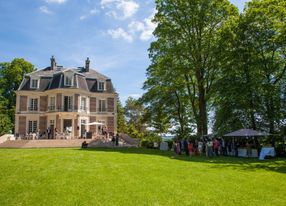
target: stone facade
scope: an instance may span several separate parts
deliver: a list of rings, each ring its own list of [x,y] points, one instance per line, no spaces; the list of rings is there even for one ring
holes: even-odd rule
[[[52,58],[50,67],[25,75],[25,76],[19,88],[16,92],[17,97],[16,110],[15,133],[20,136],[24,136],[28,133],[32,133],[39,132],[43,138],[47,138],[46,132],[49,127],[53,132],[53,139],[56,135],[67,134],[72,138],[78,138],[86,131],[92,132],[93,136],[99,135],[102,126],[106,127],[108,132],[116,134],[117,122],[116,103],[117,95],[109,78],[90,68],[64,68],[60,66],[55,66],[55,59]]]

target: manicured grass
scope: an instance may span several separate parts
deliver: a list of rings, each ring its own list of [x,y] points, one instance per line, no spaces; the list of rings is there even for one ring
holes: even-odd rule
[[[70,149],[0,149],[0,205],[113,205],[171,205],[196,205],[201,206],[205,205],[244,206],[261,205],[286,206],[286,159],[277,159],[260,162],[255,159],[246,159],[226,157],[221,157],[209,159],[204,157],[192,157],[176,156],[171,152],[163,152],[155,150],[139,149],[96,149],[92,150]]]

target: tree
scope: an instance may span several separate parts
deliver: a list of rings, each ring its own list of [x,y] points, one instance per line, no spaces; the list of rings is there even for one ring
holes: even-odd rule
[[[124,113],[124,109],[119,99],[117,99],[117,132],[120,133],[126,133],[127,131],[127,127],[125,118]]]
[[[154,33],[157,39],[156,41],[152,43],[150,49],[151,67],[154,71],[147,73],[147,84],[146,88],[151,87],[150,83],[156,85],[156,78],[165,83],[164,87],[168,88],[176,85],[180,85],[178,90],[170,89],[169,91],[173,90],[174,97],[177,99],[177,106],[182,101],[178,114],[185,108],[184,116],[176,115],[182,123],[194,119],[196,124],[197,134],[200,136],[208,133],[208,103],[211,95],[213,83],[216,81],[217,77],[216,73],[219,67],[219,61],[217,53],[222,50],[220,42],[220,30],[224,28],[224,24],[230,19],[238,15],[238,10],[226,0],[219,1],[205,0],[179,1],[167,0],[156,0],[157,13],[154,20],[158,25]],[[161,70],[165,70],[168,74],[173,76],[173,82],[168,86],[169,82],[165,82],[166,78],[160,78]],[[183,123],[180,128],[184,130],[184,124],[189,127],[188,123]],[[184,107],[186,99],[189,107]],[[169,65],[169,67],[163,66],[165,64]],[[148,80],[154,78],[153,82]]]
[[[35,70],[33,65],[22,58],[16,58],[10,63],[6,62],[0,63],[0,86],[1,84],[0,93],[0,104],[2,108],[0,112],[0,114],[4,114],[9,116],[10,122],[14,123],[15,110],[16,100],[16,96],[15,92],[19,87],[25,74],[31,72]],[[6,120],[6,115],[5,118]]]
[[[285,113],[282,106],[285,105],[285,79],[286,63],[285,58],[286,42],[285,27],[286,13],[285,11],[286,1],[272,0],[256,0],[249,2],[246,9],[239,19],[231,25],[227,35],[223,34],[231,38],[224,38],[229,45],[225,46],[225,50],[220,73],[221,77],[217,87],[216,105],[216,119],[215,130],[219,133],[226,129],[226,125],[233,125],[265,130],[271,133],[275,133],[282,125],[285,119]],[[229,130],[232,128],[227,126]]]

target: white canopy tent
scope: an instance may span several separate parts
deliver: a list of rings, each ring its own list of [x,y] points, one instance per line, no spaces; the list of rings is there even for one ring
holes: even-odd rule
[[[90,123],[84,124],[88,126],[89,125],[106,125],[104,123],[98,122],[92,122]]]

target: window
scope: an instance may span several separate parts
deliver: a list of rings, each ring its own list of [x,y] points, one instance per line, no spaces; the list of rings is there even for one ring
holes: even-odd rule
[[[50,126],[54,126],[55,124],[54,125],[54,120],[50,120]]]
[[[106,100],[99,100],[99,112],[106,112]]]
[[[71,111],[72,109],[72,97],[70,96],[64,96],[64,111]]]
[[[65,74],[65,80],[64,78],[65,81],[64,82],[65,86],[72,86],[73,84],[73,75],[71,74]]]
[[[31,82],[31,88],[35,88],[34,89],[38,88],[38,79],[32,79]]]
[[[38,109],[38,99],[30,99],[30,104],[29,111],[37,111]]]
[[[105,90],[105,83],[101,81],[98,83],[98,90],[101,91]]]
[[[28,133],[36,133],[37,131],[37,121],[29,121],[28,129]]]
[[[55,97],[50,97],[50,104],[49,109],[50,111],[54,111],[55,109]]]
[[[81,110],[87,111],[86,110],[86,98],[85,97],[81,97]]]

